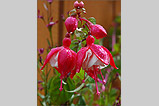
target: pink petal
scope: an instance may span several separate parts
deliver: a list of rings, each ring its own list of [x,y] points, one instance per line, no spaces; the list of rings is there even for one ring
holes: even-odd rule
[[[81,48],[78,52],[77,55],[76,69],[76,72],[79,72],[82,66],[82,64],[86,54],[86,51],[89,49],[86,47]]]
[[[102,46],[94,44],[93,43],[90,47],[90,48],[100,61],[101,61],[106,65],[108,65],[110,60],[109,55],[102,47]]]
[[[116,69],[118,69],[115,64],[113,58],[113,57],[108,49],[104,47],[102,47],[108,54],[110,58],[110,65]]]
[[[45,66],[50,60],[53,55],[63,48],[64,47],[56,47],[58,48],[53,48],[48,54],[46,57],[46,58],[42,67],[40,70],[42,70]]]
[[[76,73],[76,54],[77,56],[76,52],[72,51],[71,50],[72,54],[73,62],[72,67],[73,65],[70,77],[72,79]]]
[[[59,52],[58,63],[58,69],[60,70],[58,70],[62,77],[66,77],[69,72],[71,72],[71,71],[73,67],[73,62],[71,50],[69,48],[65,48]]]

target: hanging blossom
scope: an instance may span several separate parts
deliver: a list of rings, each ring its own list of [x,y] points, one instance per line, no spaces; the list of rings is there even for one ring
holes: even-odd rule
[[[64,38],[63,42],[63,46],[54,48],[49,52],[47,56],[41,69],[42,70],[49,61],[51,65],[51,66],[55,68],[61,75],[60,77],[61,81],[61,84],[59,90],[61,91],[63,90],[62,85],[62,79],[66,77],[67,77],[68,73],[69,73],[74,70],[75,70],[76,57],[76,53],[69,48],[69,47],[71,43],[71,42],[70,38]]]
[[[99,39],[107,36],[107,32],[106,31],[101,25],[97,24],[93,25],[95,24],[93,24],[89,21],[85,19],[81,18],[79,19],[86,21],[89,25],[89,30],[91,35],[96,37],[96,39]]]
[[[68,17],[65,22],[65,25],[68,33],[73,32],[75,31],[78,25],[78,22],[76,18],[72,16],[70,17]]]
[[[99,93],[97,83],[98,79],[97,74],[100,74],[101,75],[103,79],[103,83],[105,84],[106,82],[101,72],[101,68],[102,69],[108,66],[109,64],[116,69],[118,69],[115,64],[112,56],[108,49],[102,46],[94,44],[95,39],[94,38],[93,36],[89,35],[86,39],[87,47],[84,47],[79,50],[77,54],[76,73],[77,72],[79,72],[81,68],[82,67],[88,75],[94,79],[96,84],[97,95],[100,95],[100,91]]]

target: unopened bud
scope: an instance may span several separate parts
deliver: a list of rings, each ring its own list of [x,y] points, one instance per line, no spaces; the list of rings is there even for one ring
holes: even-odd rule
[[[74,8],[78,8],[79,4],[78,1],[75,1],[74,4]]]
[[[74,17],[68,17],[65,22],[65,24],[67,31],[67,32],[71,33],[69,32],[74,32],[76,30],[78,23],[77,19]]]
[[[84,7],[84,3],[82,1],[79,3],[79,7],[82,8]]]
[[[100,25],[96,24],[96,25],[93,24],[90,26],[91,30],[91,35],[96,37],[96,39],[99,39],[107,36],[107,33],[105,29]]]

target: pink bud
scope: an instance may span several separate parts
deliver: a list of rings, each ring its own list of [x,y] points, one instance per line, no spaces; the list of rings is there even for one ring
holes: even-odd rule
[[[75,1],[74,4],[74,8],[78,8],[79,4],[78,1]]]
[[[63,43],[64,48],[65,47],[69,47],[71,43],[71,42],[70,38],[64,38]]]
[[[84,3],[82,1],[79,3],[79,7],[82,8],[84,7]]]
[[[86,41],[87,45],[92,45],[90,44],[94,43],[95,40],[93,36],[89,35],[86,39]]]
[[[67,31],[67,32],[71,33],[69,32],[74,32],[76,30],[78,23],[77,19],[73,17],[68,17],[65,22],[65,24]]]
[[[95,36],[96,38],[97,39],[102,38],[107,36],[107,33],[105,29],[100,25],[96,24],[97,25],[91,24],[90,29],[91,27],[91,32],[92,36]]]

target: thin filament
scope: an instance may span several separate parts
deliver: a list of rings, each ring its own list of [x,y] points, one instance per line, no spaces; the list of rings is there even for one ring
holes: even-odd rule
[[[101,70],[100,69],[100,73],[102,77],[104,85],[105,83],[106,85],[106,82],[102,74]]]
[[[63,90],[62,85],[62,77],[61,80],[61,84],[59,90],[62,91]]]

